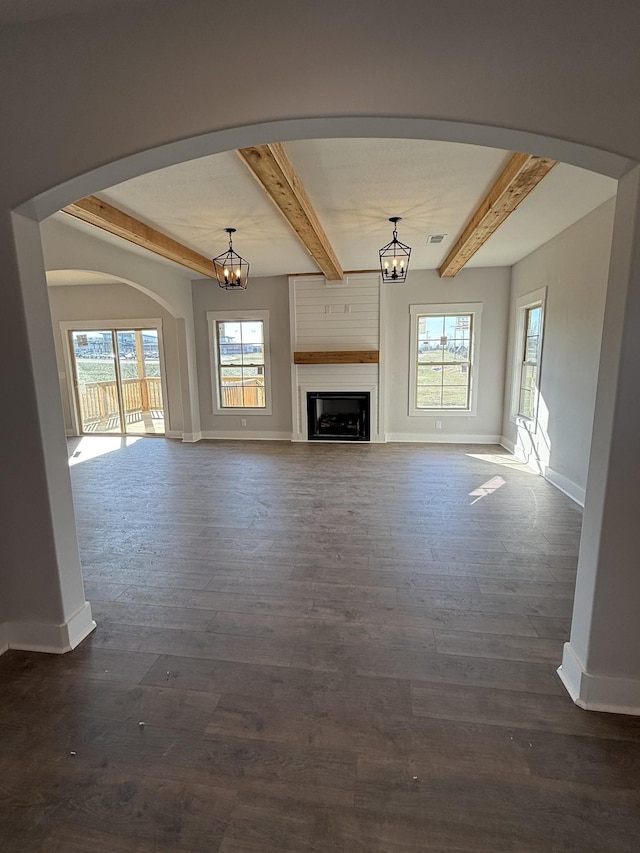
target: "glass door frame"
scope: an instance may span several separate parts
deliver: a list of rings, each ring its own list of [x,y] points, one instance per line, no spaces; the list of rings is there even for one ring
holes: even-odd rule
[[[77,382],[75,360],[71,342],[71,332],[97,331],[110,331],[112,336],[116,377],[118,385],[118,403],[121,428],[120,433],[95,433],[101,435],[130,436],[134,433],[127,433],[122,393],[122,380],[118,352],[117,332],[153,329],[157,332],[161,384],[163,400],[164,422],[164,433],[155,437],[167,437],[169,433],[169,424],[170,420],[166,382],[166,371],[164,353],[162,318],[145,318],[113,319],[109,318],[101,320],[77,320],[60,322],[60,328],[64,345],[65,373],[74,436],[93,435],[83,431],[81,414],[77,391]],[[140,436],[154,437],[153,433],[141,433]]]

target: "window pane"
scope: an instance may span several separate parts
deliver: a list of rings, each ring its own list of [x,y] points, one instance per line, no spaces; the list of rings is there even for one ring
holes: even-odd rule
[[[222,367],[220,371],[220,375],[223,383],[226,384],[240,381],[242,377],[242,367],[238,365],[234,367]]]
[[[242,342],[248,344],[263,343],[263,325],[262,321],[243,321],[241,325]]]
[[[525,361],[532,361],[537,362],[538,358],[539,335],[534,335],[532,336],[528,336],[526,340],[525,357]]]
[[[534,414],[533,408],[534,396],[531,391],[522,389],[520,395],[519,414],[524,417],[533,418]]]
[[[218,331],[220,342],[226,342],[224,340],[240,342],[240,335],[241,337],[240,328],[241,324],[237,322],[218,322]]]
[[[238,344],[233,344],[221,343],[219,347],[220,351],[220,360],[222,365],[231,365],[239,363],[241,361],[241,357],[238,351]]]
[[[424,318],[426,326],[426,338],[432,341],[438,341],[444,333],[444,317],[439,317],[429,316]]]
[[[535,308],[528,309],[527,326],[527,335],[539,335],[542,311],[541,305]]]
[[[443,376],[442,380],[444,385],[458,385],[467,386],[469,377],[468,370],[462,369],[467,366],[459,365],[454,365],[443,367]]]
[[[419,385],[442,385],[442,370],[443,368],[438,365],[431,366],[423,365],[419,365],[417,383]]]
[[[460,338],[452,340],[451,353],[451,360],[458,362],[468,362],[469,358],[470,345],[468,338]]]
[[[462,387],[456,386],[448,386],[446,384],[443,388],[443,406],[446,408],[467,408],[468,402],[468,390],[466,385]]]
[[[537,383],[537,365],[523,365],[521,385],[522,389],[531,391],[535,390]]]
[[[261,343],[245,343],[243,345],[244,357],[244,364],[263,365],[264,363],[264,345]]]
[[[417,390],[416,403],[416,408],[441,408],[442,404],[442,391],[441,386],[418,386]]]
[[[419,362],[436,363],[442,363],[444,360],[444,351],[442,347],[439,343],[439,337],[437,342],[427,343],[418,358]]]

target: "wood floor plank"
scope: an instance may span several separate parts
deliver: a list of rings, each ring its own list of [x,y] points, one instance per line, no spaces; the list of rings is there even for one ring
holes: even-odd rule
[[[114,622],[131,625],[150,627],[159,627],[189,630],[205,630],[216,615],[216,611],[197,608],[186,608],[168,605],[162,607],[118,601],[96,603],[92,608],[94,617],[99,623]]]
[[[534,627],[538,636],[563,640],[568,641],[570,636],[571,618],[530,616],[530,621]]]
[[[99,628],[76,649],[61,657],[10,650],[0,657],[0,849],[5,853],[110,851],[217,853],[426,853],[635,853],[640,847],[640,722],[635,718],[584,712],[572,703],[555,673],[570,626],[581,523],[581,508],[500,448],[407,444],[343,444],[221,441],[187,444],[149,439],[75,465],[71,471],[86,587]],[[472,492],[499,472],[506,485],[478,502]]]
[[[439,654],[463,655],[484,658],[496,658],[502,660],[514,660],[551,663],[559,665],[562,658],[562,644],[554,639],[511,636],[504,634],[476,633],[435,629],[436,648]]]
[[[574,605],[571,599],[554,598],[547,596],[529,596],[483,594],[474,596],[441,591],[407,590],[403,589],[398,591],[398,604],[417,607],[423,605],[451,610],[475,611],[489,613],[521,614],[531,616],[550,616],[570,617]]]
[[[126,648],[158,655],[169,654],[193,658],[203,658],[207,660],[262,664],[284,667],[289,666],[293,653],[291,642],[278,637],[270,639],[220,634],[152,626],[135,626],[106,622],[97,629],[94,641],[95,647],[114,649]]]
[[[567,598],[573,601],[575,589],[575,582],[554,582],[532,581],[513,579],[492,579],[483,577],[476,580],[481,593],[495,595],[507,595],[540,597]]]
[[[413,714],[421,717],[500,726],[540,732],[576,733],[595,738],[640,742],[640,719],[633,717],[617,717],[613,721],[611,715],[600,713],[587,713],[572,703],[567,703],[565,697],[560,694],[555,695],[526,693],[480,686],[429,684],[414,682],[411,686],[412,706]]]

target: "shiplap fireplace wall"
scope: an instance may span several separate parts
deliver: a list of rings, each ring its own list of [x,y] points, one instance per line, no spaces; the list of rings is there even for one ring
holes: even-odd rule
[[[378,356],[382,348],[380,315],[380,277],[378,273],[360,273],[346,276],[342,282],[327,281],[323,276],[290,277],[291,368],[293,412],[293,441],[308,441],[307,416],[307,392],[334,391],[370,392],[370,441],[384,441],[382,372]],[[299,361],[314,361],[317,363],[295,363]]]

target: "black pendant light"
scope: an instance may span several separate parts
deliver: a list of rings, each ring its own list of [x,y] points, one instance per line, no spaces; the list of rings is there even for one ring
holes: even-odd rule
[[[233,250],[232,239],[232,234],[236,232],[235,228],[229,227],[225,229],[229,236],[229,247],[227,251],[213,259],[214,268],[219,286],[223,289],[228,290],[246,290],[249,271],[249,263],[245,260]]]
[[[397,238],[397,223],[403,218],[399,217],[392,217],[388,219],[393,225],[393,237],[392,241],[379,250],[380,264],[381,272],[383,281],[389,283],[401,283],[405,282],[408,269],[411,252],[411,248],[401,242]]]

